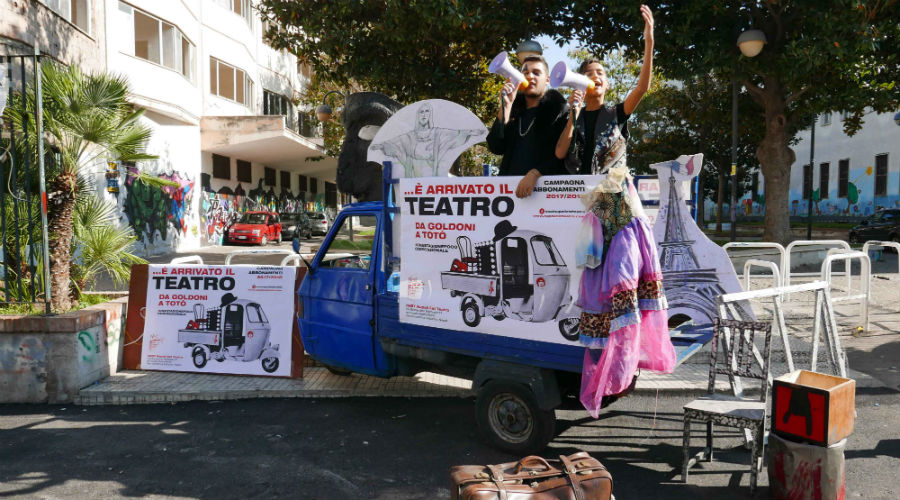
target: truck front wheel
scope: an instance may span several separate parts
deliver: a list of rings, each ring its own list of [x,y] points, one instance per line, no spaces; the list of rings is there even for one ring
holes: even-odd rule
[[[579,334],[580,318],[565,318],[567,319],[560,320],[558,324],[560,332],[565,339],[571,341],[575,341],[579,340]]]
[[[479,389],[476,402],[476,419],[478,428],[484,439],[496,448],[515,454],[532,454],[541,450],[551,441],[555,434],[555,410],[541,410],[532,391],[527,387],[517,383],[492,380]]]
[[[268,357],[270,358],[265,358],[261,360],[261,364],[264,371],[268,373],[273,373],[278,369],[279,363],[279,359],[275,357]]]
[[[470,300],[463,305],[462,312],[462,316],[464,323],[470,327],[475,327],[479,324],[481,319],[478,306],[474,300]]]

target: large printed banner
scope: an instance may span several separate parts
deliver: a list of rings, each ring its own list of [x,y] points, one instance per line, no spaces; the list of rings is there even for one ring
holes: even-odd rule
[[[149,265],[149,272],[141,365],[142,369],[253,375],[290,376],[295,276],[295,267],[234,265],[229,266],[179,265]]]
[[[400,321],[420,325],[558,343],[578,341],[577,320],[581,311],[572,304],[576,296],[580,271],[575,268],[575,243],[585,209],[580,198],[602,178],[590,176],[565,176],[540,179],[532,195],[522,200],[514,196],[519,177],[420,178],[400,180],[401,248]]]

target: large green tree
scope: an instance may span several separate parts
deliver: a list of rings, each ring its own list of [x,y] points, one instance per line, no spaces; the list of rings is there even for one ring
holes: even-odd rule
[[[788,213],[790,169],[796,157],[790,146],[796,132],[808,122],[808,117],[831,111],[848,111],[851,116],[845,123],[845,131],[852,134],[860,127],[863,114],[868,110],[882,112],[896,109],[900,101],[900,93],[895,86],[900,76],[900,3],[896,0],[747,0],[687,0],[652,4],[656,19],[656,64],[675,80],[689,81],[700,75],[714,75],[726,82],[737,79],[749,94],[756,106],[741,113],[750,113],[765,126],[755,152],[765,177],[766,215],[764,239],[786,243],[790,237]],[[640,28],[640,14],[631,2],[575,0],[556,20],[570,31],[563,36],[577,36],[595,50],[608,50],[622,45],[635,50],[640,42],[633,34]],[[735,43],[739,33],[752,28],[763,30],[768,42],[756,58],[741,56]],[[742,128],[740,142],[751,139]]]
[[[866,110],[886,111],[898,108],[900,97],[894,83],[900,79],[900,0],[685,0],[674,2],[648,2],[655,14],[655,65],[672,79],[686,82],[706,74],[727,83],[735,79],[746,89],[756,106],[742,112],[764,124],[764,133],[754,149],[765,177],[766,209],[765,240],[784,242],[789,239],[788,202],[791,166],[796,157],[789,145],[808,117],[829,111],[849,111],[844,127],[849,134],[858,130]],[[637,3],[629,0],[574,0],[565,3],[541,0],[486,2],[475,0],[407,0],[298,2],[285,0],[261,0],[260,11],[283,29],[268,34],[278,46],[288,48],[309,61],[318,73],[339,84],[353,79],[365,88],[390,94],[405,103],[424,98],[446,98],[470,107],[486,121],[496,110],[495,91],[486,90],[486,63],[497,51],[514,47],[520,40],[544,33],[561,42],[580,39],[593,52],[603,53],[622,47],[633,54],[640,50],[642,21]],[[741,57],[735,42],[741,31],[752,28],[763,30],[769,42],[756,58]],[[741,142],[754,139],[742,134]]]

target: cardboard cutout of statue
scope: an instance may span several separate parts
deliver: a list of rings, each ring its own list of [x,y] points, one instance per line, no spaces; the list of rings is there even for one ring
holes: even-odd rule
[[[659,209],[654,226],[654,236],[657,242],[664,286],[669,304],[669,317],[679,314],[687,315],[697,324],[710,324],[718,314],[716,299],[719,295],[743,291],[726,250],[713,242],[704,234],[691,217],[689,208],[683,200],[684,182],[688,183],[699,174],[703,164],[703,154],[681,155],[675,160],[649,165],[658,173],[659,187]],[[748,303],[744,302],[737,304],[733,312],[739,319],[753,320],[754,316]]]
[[[461,105],[446,100],[430,99],[409,105],[401,109],[385,122],[373,139],[368,149],[367,161],[374,162],[390,161],[394,164],[393,177],[398,178],[425,177],[446,177],[453,163],[460,154],[471,146],[484,141],[488,132],[478,117]]]

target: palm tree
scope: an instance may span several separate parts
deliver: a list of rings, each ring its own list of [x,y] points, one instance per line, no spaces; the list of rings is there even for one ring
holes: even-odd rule
[[[58,155],[59,161],[50,163],[47,170],[47,199],[51,296],[51,305],[55,311],[64,311],[71,308],[71,254],[74,230],[73,217],[79,190],[78,177],[103,158],[112,157],[124,161],[136,161],[156,158],[143,152],[151,133],[149,129],[138,122],[144,110],[136,110],[127,102],[128,88],[127,81],[122,77],[103,73],[85,74],[76,66],[64,66],[51,62],[44,62],[41,67],[44,138]],[[35,116],[35,88],[30,84],[23,99],[14,99],[7,109],[8,118],[12,121],[15,130],[26,130],[25,124]],[[36,137],[22,137],[31,154],[36,154]],[[162,181],[146,176],[149,182]],[[27,130],[35,130],[31,123]]]

